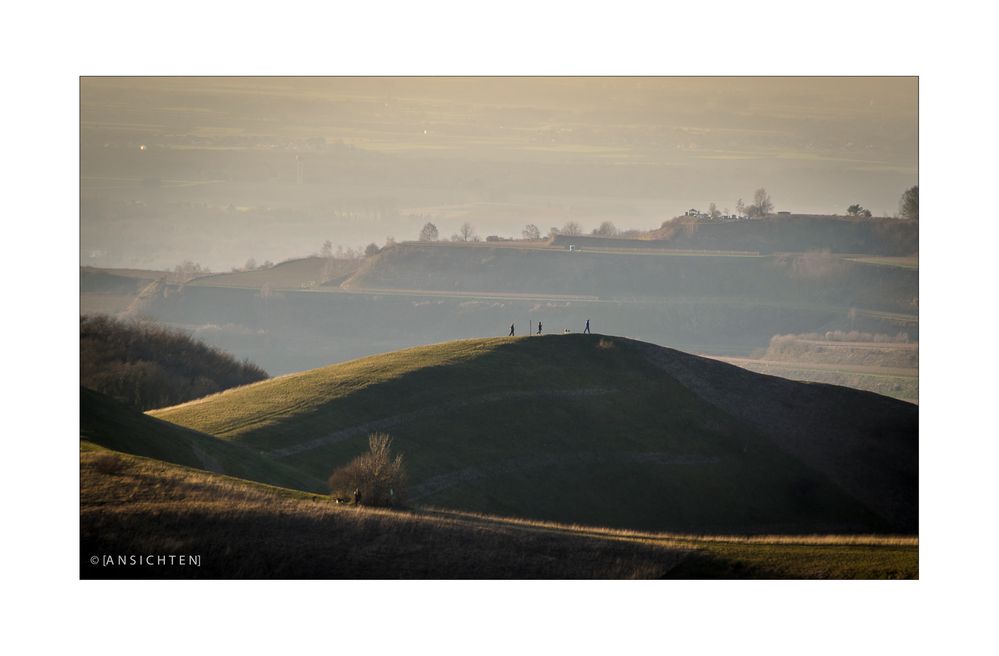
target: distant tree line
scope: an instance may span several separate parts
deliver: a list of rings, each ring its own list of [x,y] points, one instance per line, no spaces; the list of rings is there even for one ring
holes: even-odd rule
[[[900,200],[899,211],[901,217],[907,219],[914,220],[918,220],[919,216],[919,200],[918,185],[910,188],[904,192]]]
[[[229,354],[195,339],[186,333],[150,322],[124,321],[104,315],[88,315],[80,318],[81,385],[100,392],[143,410],[181,403],[229,388],[269,378],[267,372],[249,361],[239,361]]]

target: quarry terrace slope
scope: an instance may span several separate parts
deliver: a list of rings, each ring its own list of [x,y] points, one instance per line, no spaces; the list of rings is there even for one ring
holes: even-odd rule
[[[827,385],[793,382],[619,336],[569,335],[461,340],[383,354],[268,380],[154,412],[152,416],[247,447],[318,480],[363,451],[369,432],[389,432],[409,465],[411,503],[538,519],[647,530],[741,533],[915,533],[918,529],[918,407],[871,393]]]

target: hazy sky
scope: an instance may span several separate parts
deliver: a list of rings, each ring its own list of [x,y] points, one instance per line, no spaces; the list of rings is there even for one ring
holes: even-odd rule
[[[445,237],[467,219],[481,235],[518,236],[525,223],[537,223],[543,232],[572,218],[589,230],[607,218],[622,228],[650,229],[690,207],[704,209],[712,200],[722,210],[766,186],[778,209],[814,213],[841,213],[857,202],[879,215],[895,213],[900,193],[918,181],[918,107],[916,78],[84,78],[81,84],[82,260],[88,265],[167,267],[187,258],[223,270],[250,258],[279,260],[316,251],[325,238],[346,246],[414,238],[423,222],[433,219]]]

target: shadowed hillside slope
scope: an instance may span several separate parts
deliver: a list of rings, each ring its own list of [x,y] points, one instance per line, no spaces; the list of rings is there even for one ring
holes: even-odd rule
[[[318,479],[363,451],[370,431],[389,431],[409,464],[412,501],[475,511],[630,528],[708,532],[912,532],[916,531],[917,407],[896,400],[843,388],[785,381],[629,339],[581,335],[465,340],[403,350],[277,378],[150,413],[157,417],[259,450]]]
[[[292,467],[272,460],[252,449],[153,418],[100,393],[80,387],[80,435],[94,443],[115,450],[256,481],[306,490],[322,490],[322,482]]]

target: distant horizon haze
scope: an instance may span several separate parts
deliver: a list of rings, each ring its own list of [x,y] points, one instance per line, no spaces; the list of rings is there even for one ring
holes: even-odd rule
[[[620,230],[650,230],[690,208],[734,211],[737,198],[749,203],[756,188],[766,187],[779,211],[840,215],[857,202],[878,216],[895,214],[901,193],[918,182],[918,80],[914,77],[685,77],[542,77],[282,78],[83,77],[80,84],[81,264],[162,269],[190,260],[222,272],[251,260],[275,262],[318,252],[326,239],[345,248],[415,239],[426,220],[435,223],[446,240],[467,220],[480,236],[518,237],[526,224],[535,224],[543,234],[572,220],[589,232],[607,220]]]

